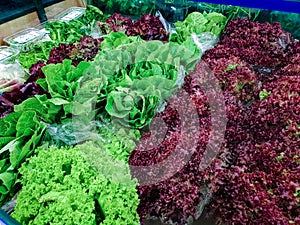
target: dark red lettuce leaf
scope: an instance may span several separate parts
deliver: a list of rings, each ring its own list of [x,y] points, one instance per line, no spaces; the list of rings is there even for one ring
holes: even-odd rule
[[[47,60],[47,64],[51,64],[51,63],[55,64],[60,63],[65,59],[70,59],[70,55],[71,51],[75,48],[75,45],[73,44],[59,44],[59,45],[55,47],[51,50],[49,59]]]
[[[14,104],[5,98],[6,97],[0,96],[0,119],[4,117],[8,114],[14,111],[13,109],[14,105]]]
[[[68,57],[73,60],[72,61],[73,65],[77,66],[81,61],[86,61],[84,62],[92,61],[98,53],[100,49],[101,43],[103,40],[103,38],[97,38],[95,39],[89,36],[85,36],[80,39],[78,43],[69,53]]]
[[[289,45],[293,43],[294,40],[290,34],[282,30],[279,23],[265,23],[253,22],[246,18],[244,19],[239,18],[231,21],[227,24],[225,31],[221,36],[220,41],[216,47],[208,51],[204,54],[203,59],[210,59],[229,58],[233,56],[240,58],[240,60],[247,62],[253,69],[260,73],[258,77],[261,81],[272,79],[274,78],[274,71],[283,66],[283,64],[286,60],[285,56]]]
[[[271,94],[265,99],[261,100],[257,100],[253,105],[249,119],[251,124],[250,128],[252,133],[256,136],[256,142],[264,141],[269,140],[277,140],[286,141],[294,139],[293,136],[298,132],[300,132],[300,127],[297,126],[300,125],[300,76],[295,77],[287,76],[279,79],[270,83],[263,85],[262,88]]]
[[[203,57],[219,81],[225,96],[227,116],[228,120],[225,136],[226,155],[225,159],[220,156],[211,165],[204,175],[208,182],[213,198],[209,207],[219,223],[248,225],[249,224],[300,224],[299,197],[300,175],[299,157],[300,135],[300,99],[299,60],[300,46],[298,42],[293,42],[293,38],[287,33],[282,31],[278,23],[273,24],[252,22],[247,19],[238,19],[230,22],[218,45],[205,53]],[[237,82],[249,81],[254,85],[243,95],[236,94],[232,88],[226,89],[226,83],[233,84]],[[265,97],[260,99],[259,91],[268,93]]]
[[[125,17],[120,14],[115,13],[113,15],[106,19],[106,23],[109,24],[110,27],[113,32],[117,32],[121,31],[126,32],[133,24],[132,19],[128,17]]]
[[[129,36],[137,36],[139,35],[142,39],[147,40],[155,40],[168,41],[169,35],[168,31],[166,30],[165,29],[162,23],[157,16],[153,16],[148,14],[144,14],[141,19],[134,22],[132,26],[130,26],[128,30],[127,28],[126,34]]]
[[[42,70],[43,67],[47,65],[46,64],[44,61],[38,61],[38,62],[32,65],[29,70],[30,76],[27,80],[26,83],[29,83],[37,81],[40,78],[44,78],[45,76]]]

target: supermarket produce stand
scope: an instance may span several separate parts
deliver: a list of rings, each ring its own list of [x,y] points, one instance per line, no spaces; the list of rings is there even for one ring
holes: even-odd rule
[[[279,1],[281,0],[268,1],[264,0],[259,2],[249,1],[245,2],[237,1],[220,1],[208,0],[206,1],[193,1],[196,2],[204,2],[216,4],[221,4],[238,6],[270,10],[276,10],[283,11],[287,12],[300,13],[300,1]],[[36,7],[34,8],[39,12],[33,17],[35,21],[35,25],[46,20],[48,16],[47,17],[47,12],[49,12],[50,8],[42,8],[41,2],[38,2],[35,0]],[[12,218],[2,210],[0,210],[0,225],[19,225],[19,223]],[[210,225],[216,224],[214,218],[206,218],[203,213],[199,220],[191,224],[194,225],[199,225],[203,224]],[[162,225],[162,223],[156,220],[149,220],[144,223],[144,225]],[[4,28],[11,25],[8,20],[6,24],[0,24],[0,29]],[[34,11],[32,7],[27,9],[22,13],[31,13]],[[21,29],[18,29],[27,25],[24,24],[12,33],[15,33]],[[71,5],[74,6],[84,6],[81,4]],[[52,6],[52,9],[58,6]],[[7,33],[3,36],[8,36]],[[181,18],[180,16],[177,18]],[[18,19],[15,20],[18,21]],[[67,2],[69,1],[64,1]]]

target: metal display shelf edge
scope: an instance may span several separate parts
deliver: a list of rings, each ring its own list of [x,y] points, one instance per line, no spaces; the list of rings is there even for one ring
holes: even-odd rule
[[[271,10],[281,11],[297,13],[300,13],[300,0],[266,0],[254,1],[242,0],[244,1],[238,0],[203,0],[205,1],[197,0],[193,0],[191,1],[198,2],[203,2],[216,4],[220,4],[238,6],[251,8],[255,8]]]
[[[15,220],[7,214],[2,210],[0,210],[0,225],[21,225],[20,223]]]

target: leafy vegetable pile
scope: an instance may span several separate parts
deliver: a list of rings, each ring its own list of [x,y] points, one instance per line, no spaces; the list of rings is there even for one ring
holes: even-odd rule
[[[230,115],[228,123],[234,126],[228,126],[225,137],[228,150],[227,164],[216,163],[216,167],[211,167],[209,178],[210,187],[214,194],[211,206],[220,222],[240,224],[296,224],[300,223],[299,196],[300,171],[299,166],[299,148],[300,144],[299,133],[300,118],[299,113],[300,90],[299,69],[299,43],[294,42],[290,34],[283,31],[278,23],[273,24],[252,22],[247,19],[238,19],[229,22],[219,44],[213,49],[206,52],[203,57],[218,78],[226,96],[230,112],[228,114],[240,119],[230,122]]]
[[[128,31],[125,33],[130,36],[135,36],[139,35],[142,39],[147,40],[156,40],[167,41],[169,36],[168,31],[164,28],[162,23],[158,17],[146,14],[142,16],[140,20],[135,21]]]
[[[127,17],[123,17],[122,15],[118,14],[114,14],[106,19],[105,23],[99,22],[98,25],[101,31],[105,34],[111,32],[117,32],[121,31],[125,33],[129,36],[139,36],[145,40],[155,40],[168,41],[169,36],[169,32],[166,27],[164,27],[163,23],[158,16],[154,16],[147,14],[142,15],[141,19],[133,22],[131,18]]]
[[[60,63],[65,59],[72,59],[72,64],[76,66],[77,65],[82,61],[89,62],[87,61],[92,61],[97,54],[100,49],[100,44],[102,40],[103,42],[103,38],[99,38],[95,39],[89,36],[85,36],[85,37],[80,38],[78,42],[75,44],[60,44],[56,47],[55,47],[51,50],[50,55],[47,61],[47,64],[51,64],[51,63],[55,64]]]
[[[50,33],[49,35],[51,39],[58,44],[63,43],[72,43],[78,41],[82,37],[91,35],[94,31],[95,24],[99,21],[104,21],[107,17],[98,8],[91,5],[88,5],[83,15],[77,19],[72,20],[67,22],[63,21],[55,21],[46,23],[45,27]]]
[[[212,32],[214,35],[219,36],[225,27],[227,19],[225,16],[219,13],[208,13],[204,12],[203,14],[198,12],[193,12],[188,15],[184,21],[179,21],[174,24],[176,29],[176,33],[172,34],[170,40],[180,43],[184,42],[187,38],[190,38],[192,34],[200,34],[206,32]]]
[[[42,124],[44,128],[48,127],[46,134],[38,129],[32,129],[45,138],[44,142],[57,143],[50,128],[54,128],[55,124],[61,126],[69,124],[75,121],[82,121],[85,125],[93,120],[103,116],[108,119],[112,116],[123,119],[124,111],[114,111],[114,106],[118,105],[115,93],[124,91],[126,89],[144,99],[156,99],[130,106],[135,107],[134,113],[128,117],[129,121],[128,125],[133,128],[141,128],[149,124],[155,113],[156,108],[160,99],[169,97],[176,88],[179,77],[178,70],[182,67],[188,71],[192,70],[198,58],[199,51],[195,45],[181,46],[175,43],[165,44],[159,41],[145,42],[135,38],[124,37],[133,43],[121,45],[116,49],[108,51],[108,47],[99,53],[93,62],[81,62],[76,66],[72,65],[74,61],[66,59],[59,63],[46,65],[41,62],[37,63],[38,68],[34,70],[37,74],[29,78],[38,85],[47,93],[29,98],[13,108],[15,112],[5,117],[3,121],[10,121],[12,116],[27,112],[34,114],[36,119]],[[123,132],[118,129],[113,132],[108,132],[100,126],[97,137],[109,138],[109,142],[105,141],[100,141],[99,145],[113,156],[123,162],[128,162],[128,154],[134,149],[140,131],[128,131],[126,127]],[[37,204],[22,200],[22,192],[20,198],[20,212],[16,211],[15,217],[21,220],[26,224],[34,220],[30,210],[26,211],[21,207],[27,207],[27,204]],[[4,182],[8,198],[15,194],[19,189],[19,185],[14,182],[18,176],[14,174],[13,180]],[[41,144],[40,142],[32,147],[31,151],[19,160],[15,168],[17,171],[25,158],[33,153],[37,146]],[[49,218],[36,214],[39,210],[34,213],[38,223],[42,220],[55,220],[61,217]],[[66,142],[61,145],[72,145],[91,139],[91,136],[86,139],[80,139],[74,142]],[[35,185],[42,187],[44,183],[32,182],[28,186]],[[89,163],[93,165],[94,155],[91,155]],[[13,137],[9,140],[15,141],[19,136]],[[23,183],[23,190],[27,188],[27,183]],[[133,199],[138,206],[137,195]],[[120,219],[126,225],[128,220]],[[111,220],[107,218],[107,224],[111,224]],[[7,199],[4,194],[3,204]],[[69,198],[75,197],[71,192]],[[125,209],[120,218],[124,217]],[[122,132],[126,138],[121,138]],[[116,210],[110,215],[116,215]],[[118,207],[112,208],[119,211]],[[144,108],[149,106],[150,110]],[[66,185],[63,190],[68,189]],[[130,203],[128,207],[134,206]],[[98,123],[103,122],[98,119]],[[23,124],[23,128],[28,127]],[[121,35],[120,39],[125,38]],[[131,135],[132,140],[128,139]],[[27,195],[25,190],[25,199]],[[86,38],[83,40],[91,40]],[[50,172],[50,168],[46,169]]]
[[[175,33],[170,34],[159,17],[146,14],[136,21],[118,14],[107,16],[95,7],[89,6],[83,16],[68,23],[57,21],[46,24],[53,42],[44,42],[27,55],[21,54],[19,59],[24,68],[29,69],[30,77],[24,84],[14,83],[7,88],[5,81],[0,81],[0,206],[9,201],[20,191],[13,216],[23,224],[43,224],[64,222],[70,224],[140,224],[153,217],[167,224],[187,224],[199,218],[205,207],[217,220],[218,224],[300,224],[300,179],[299,161],[300,131],[300,44],[277,23],[260,23],[241,18],[227,22],[227,18],[219,13],[192,13],[183,21],[175,22]],[[100,38],[91,37],[96,24],[104,36]],[[133,10],[132,5],[118,4],[127,9]],[[218,36],[220,41],[210,50]]]
[[[51,22],[47,22],[45,28],[50,34],[50,41],[46,41],[36,44],[30,52],[22,53],[17,57],[20,63],[25,69],[29,69],[32,65],[41,60],[43,61],[47,61],[50,53],[53,48],[54,47],[64,43],[64,44],[75,43],[80,39],[85,36],[89,36],[93,33],[96,22],[105,20],[105,15],[97,8],[91,5],[88,5],[84,13],[80,18],[76,19],[69,22],[55,21]]]
[[[20,104],[15,107],[15,111],[34,110],[39,116],[42,121],[49,123],[59,123],[62,119],[70,118],[71,115],[76,114],[76,109],[72,107],[76,105],[77,109],[85,106],[75,101],[74,97],[81,78],[84,72],[91,64],[87,62],[82,62],[76,67],[71,64],[73,62],[70,60],[66,60],[59,64],[51,64],[47,66],[42,69],[46,77],[38,80],[38,84],[49,94],[37,95],[24,101]],[[100,85],[99,82],[94,85]]]
[[[118,225],[139,224],[139,217],[136,211],[138,200],[136,193],[136,181],[132,180],[129,171],[129,167],[113,159],[102,149],[91,143],[86,143],[73,148],[67,147],[59,149],[55,147],[37,149],[37,155],[29,159],[29,162],[24,164],[20,170],[22,177],[22,183],[23,187],[18,197],[18,202],[13,215],[17,220],[23,224],[35,224],[58,223],[62,221],[66,224],[114,224]],[[92,163],[93,169],[87,162]]]
[[[22,66],[23,68],[28,69],[34,64],[39,61],[46,61],[49,57],[50,52],[53,48],[55,45],[55,43],[51,41],[46,41],[36,45],[35,45],[33,49],[29,52],[23,52],[18,56],[18,60]]]
[[[253,22],[248,19],[235,19],[237,20],[230,21],[224,33],[221,37],[221,42],[212,52],[215,59],[227,57],[231,55],[239,57],[261,72],[262,73],[269,73],[277,67],[280,66],[284,56],[284,51],[287,45],[293,42],[293,39],[290,34],[282,30],[279,23],[272,23],[274,24]]]
[[[0,169],[1,167],[0,176],[1,183],[0,190],[1,197],[0,200],[0,204],[2,205],[15,195],[14,194],[19,190],[19,186],[16,182],[18,175],[18,170],[21,165],[26,159],[32,155],[34,150],[40,143],[46,128],[45,124],[41,123],[35,112],[31,111],[24,111],[7,115],[4,119],[0,120],[1,129],[0,134]]]
[[[190,221],[197,218],[207,200],[212,198],[207,207],[216,218],[218,223],[235,224],[298,224],[300,219],[299,202],[299,185],[300,181],[299,158],[300,101],[299,92],[299,42],[294,42],[291,35],[281,30],[279,24],[263,24],[251,22],[247,19],[238,19],[230,22],[216,47],[206,52],[203,56],[204,61],[197,64],[195,70],[185,78],[184,90],[189,94],[188,98],[192,100],[196,108],[199,119],[195,124],[190,119],[188,127],[199,127],[200,132],[193,135],[193,140],[197,141],[195,149],[188,151],[183,146],[191,146],[189,133],[183,133],[182,115],[178,114],[177,106],[184,104],[181,100],[167,106],[163,112],[155,117],[163,119],[167,126],[164,139],[155,146],[150,138],[160,132],[156,130],[143,134],[140,143],[130,155],[130,164],[136,166],[152,166],[169,158],[176,159],[161,169],[166,174],[177,166],[180,170],[163,181],[139,186],[138,191],[141,201],[138,211],[143,221],[149,217],[159,217],[164,223],[173,224],[185,224]],[[224,147],[212,149],[218,152],[218,156],[208,168],[201,167],[209,138],[219,136],[211,128],[213,124],[219,124],[220,120],[212,121],[211,110],[216,107],[209,104],[207,97],[215,95],[203,91],[203,82],[207,81],[209,76],[215,76],[224,98],[227,121]],[[155,170],[148,173],[142,168],[131,172],[142,182],[153,173],[160,173]],[[183,167],[179,165],[187,160]],[[193,155],[187,159],[187,155]]]
[[[41,86],[36,83],[37,80],[45,77],[42,68],[48,64],[61,63],[65,59],[72,59],[72,64],[77,66],[80,62],[85,61],[91,61],[95,57],[98,52],[100,48],[100,44],[103,39],[94,39],[91,37],[87,36],[80,39],[77,45],[71,44],[59,44],[59,46],[52,49],[50,53],[46,63],[44,61],[40,60],[32,65],[29,70],[30,72],[30,76],[24,84],[16,86],[14,86],[12,90],[4,92],[1,97],[0,101],[3,108],[1,115],[2,117],[9,113],[13,111],[13,107],[15,104],[19,104],[29,98],[34,96],[38,94],[40,95],[47,94],[47,90],[44,90]]]

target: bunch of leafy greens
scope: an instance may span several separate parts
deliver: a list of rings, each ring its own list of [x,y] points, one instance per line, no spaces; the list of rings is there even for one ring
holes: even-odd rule
[[[83,15],[77,19],[72,20],[67,22],[58,20],[52,22],[48,22],[45,27],[50,33],[49,35],[52,40],[58,44],[63,43],[73,43],[80,39],[81,37],[90,35],[94,30],[95,25],[97,21],[103,21],[107,18],[102,12],[102,11],[97,8],[93,6],[88,6]]]
[[[132,152],[135,147],[141,136],[139,131],[135,129],[117,129],[110,124],[111,123],[107,123],[99,127],[98,131],[100,135],[101,138],[98,139],[100,146],[101,146],[107,150],[115,159],[123,161],[127,163],[128,163],[129,157],[129,153]]]
[[[199,50],[192,43],[192,41],[186,42],[183,46],[176,43],[169,43],[165,44],[160,41],[149,41],[147,42],[134,42],[129,44],[121,45],[117,48],[109,52],[105,51],[101,51],[96,57],[92,63],[91,66],[86,74],[86,78],[91,78],[103,75],[108,78],[129,65],[146,62],[162,64],[168,65],[172,65],[175,69],[179,69],[182,65],[186,72],[190,72],[194,67],[198,60],[200,56]]]
[[[213,12],[209,13],[203,12],[205,13],[193,12],[188,15],[184,21],[179,21],[174,24],[176,29],[176,33],[172,34],[170,37],[170,41],[179,42],[177,43],[182,43],[194,34],[198,35],[205,32],[210,32],[217,36],[219,36],[225,27],[226,26],[227,18],[223,15],[222,14]]]
[[[106,111],[113,117],[114,121],[122,124],[122,126],[128,126],[138,128],[142,128],[150,123],[156,112],[157,105],[160,100],[169,98],[178,87],[176,84],[178,77],[178,72],[173,65],[169,65],[161,64],[153,62],[142,62],[129,65],[126,68],[122,69],[108,79],[108,84],[105,90],[108,94],[107,98]]]
[[[34,64],[39,61],[41,60],[46,61],[48,60],[50,52],[53,48],[55,45],[55,43],[51,41],[48,41],[44,42],[40,43],[42,44],[37,45],[36,44],[30,52],[23,53],[25,52],[20,53],[18,57],[18,61],[19,61],[23,68],[28,69]]]
[[[87,80],[92,81],[99,78],[107,80],[106,85],[104,85],[97,101],[105,104],[106,112],[117,122],[123,125],[138,129],[148,125],[155,114],[155,110],[158,103],[161,99],[166,99],[172,95],[173,91],[178,88],[178,72],[182,67],[187,71],[192,70],[199,57],[199,52],[195,45],[188,45],[187,47],[173,43],[164,44],[159,41],[153,41],[149,42],[134,42],[126,45],[122,45],[115,49],[109,52],[100,52],[87,71],[83,81]]]
[[[64,220],[64,224],[87,224],[116,225],[139,224],[139,217],[136,211],[139,201],[136,191],[136,181],[131,178],[128,165],[119,161],[115,161],[104,149],[97,147],[95,143],[90,142],[74,147],[65,147],[60,149],[56,147],[42,148],[37,149],[37,155],[29,159],[28,163],[24,164],[20,170],[22,177],[21,181],[23,186],[17,200],[17,205],[12,216],[23,224],[38,224],[59,223]]]
[[[300,143],[299,132],[300,88],[299,69],[300,43],[294,40],[292,36],[281,28],[280,23],[261,23],[239,18],[228,23],[220,41],[216,47],[206,52],[202,58],[214,73],[222,88],[226,102],[226,109],[228,121],[225,136],[225,142],[227,158],[224,162],[223,156],[212,166],[207,176],[209,185],[213,195],[210,208],[214,213],[217,223],[233,224],[237,222],[241,224],[299,224],[300,218],[299,197],[297,197],[297,190],[300,181],[299,158],[299,149]],[[239,91],[235,91],[230,86],[235,83]],[[231,69],[227,66],[236,64],[239,65]]]
[[[169,32],[161,20],[158,16],[153,16],[149,14],[143,14],[139,20],[132,21],[131,17],[125,17],[120,14],[115,13],[106,20],[105,23],[99,21],[97,24],[98,29],[104,34],[107,34],[111,32],[123,32],[129,36],[140,36],[144,40],[155,40],[168,41],[169,37]]]
[[[137,128],[139,129],[144,127],[150,123],[156,112],[156,108],[160,100],[161,99],[168,99],[177,88],[174,81],[166,79],[162,77],[157,76],[153,76],[139,80],[134,80],[131,86],[127,87],[118,87],[116,90],[109,93],[107,99],[107,103],[105,108],[111,117],[112,116],[113,121],[119,123],[123,126],[127,126]]]
[[[57,43],[69,43],[74,42],[84,36],[88,35],[89,31],[83,27],[86,26],[80,21],[75,19],[67,22],[63,21],[55,21],[47,23],[45,28],[50,32],[49,37]]]
[[[77,115],[84,111],[88,107],[92,106],[88,104],[93,100],[88,98],[90,102],[86,102],[87,99],[82,95],[80,98],[75,99],[77,89],[80,84],[80,80],[83,75],[83,73],[91,64],[87,62],[80,62],[77,67],[71,65],[72,61],[70,60],[65,60],[60,64],[51,64],[43,67],[43,71],[46,77],[38,80],[37,83],[47,91],[51,97],[48,97],[46,94],[42,95],[37,95],[32,98],[26,100],[19,105],[15,106],[15,111],[20,112],[28,110],[32,110],[36,112],[40,119],[48,123],[59,123],[62,119],[71,118],[72,115]],[[90,86],[81,86],[81,91],[88,95],[88,93],[93,92]],[[98,83],[95,79],[93,86],[101,85],[101,80],[98,79]]]
[[[34,150],[40,143],[46,129],[46,126],[40,122],[38,117],[36,113],[32,111],[23,111],[21,112],[11,113],[1,120],[0,121],[0,128],[1,126],[0,135],[0,205],[2,205],[9,200],[13,196],[14,196],[19,189],[20,188],[18,184],[16,184],[16,180],[18,177],[18,170],[21,165],[27,157],[31,156]]]
[[[138,36],[138,35],[144,40],[155,40],[168,41],[169,37],[169,33],[166,29],[158,16],[154,16],[147,14],[143,14],[140,19],[135,21],[131,26],[130,25],[126,31],[127,36]]]
[[[94,38],[90,36],[84,36],[77,41],[77,43],[71,44],[60,44],[52,49],[50,53],[50,56],[47,61],[47,64],[51,64],[51,63],[55,64],[60,63],[65,59],[72,59],[72,64],[76,66],[82,61],[92,61],[93,59],[97,54],[100,49],[100,45],[103,40],[103,38]]]
[[[80,18],[72,20],[68,23],[60,21],[47,22],[45,27],[50,33],[51,41],[42,42],[34,46],[30,52],[22,53],[19,54],[18,59],[23,68],[28,69],[34,64],[41,60],[43,61],[47,61],[49,57],[50,51],[56,46],[61,43],[73,43],[78,41],[82,37],[87,35],[91,32],[97,21],[103,21],[106,17],[99,8],[89,5],[88,5],[84,13]]]
[[[94,24],[99,21],[103,21],[109,16],[104,14],[103,13],[99,8],[98,8],[92,5],[87,5],[86,9],[84,13],[79,19],[79,21],[80,21],[87,26],[91,26],[96,25]]]
[[[135,42],[142,42],[143,40],[138,36],[127,36],[125,33],[121,32],[112,32],[104,36],[104,39],[102,43],[101,44],[101,50],[104,51],[111,51],[111,50],[116,48],[121,45],[129,44]]]

